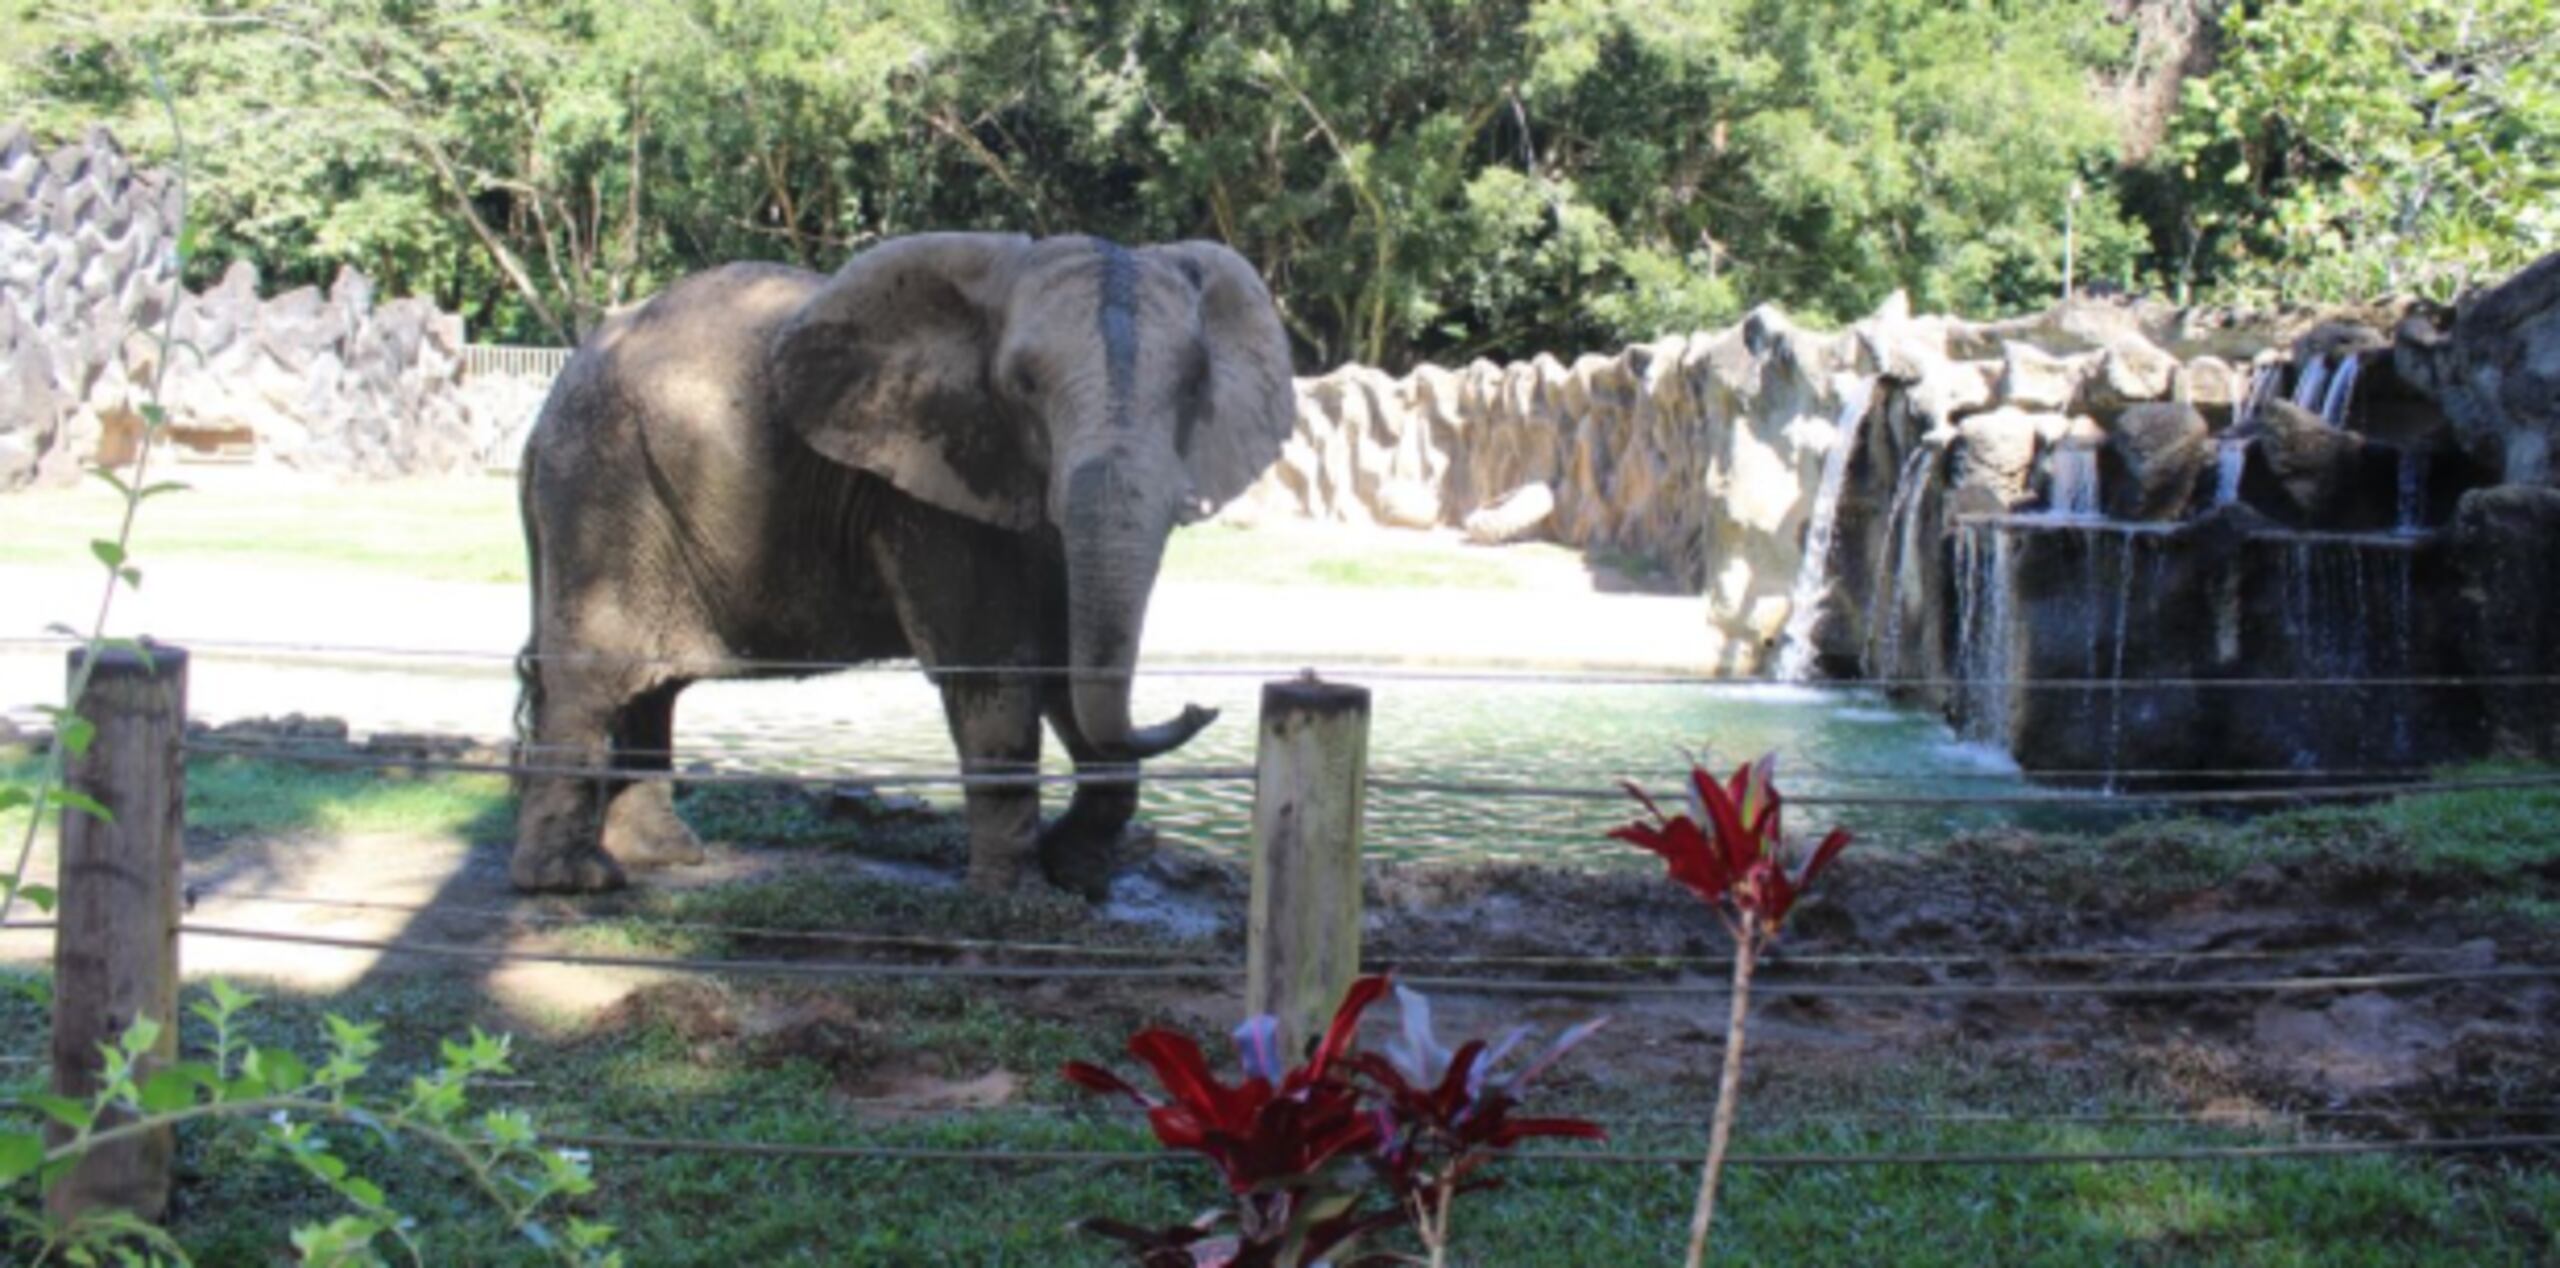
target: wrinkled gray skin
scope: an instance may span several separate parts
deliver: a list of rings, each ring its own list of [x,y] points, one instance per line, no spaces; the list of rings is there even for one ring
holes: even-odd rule
[[[1107,882],[1111,847],[1136,806],[1135,762],[1182,745],[1215,715],[1195,706],[1157,726],[1132,725],[1128,691],[1150,592],[1170,530],[1240,492],[1277,454],[1293,413],[1287,345],[1268,291],[1239,256],[1206,242],[1127,250],[1094,239],[941,233],[894,240],[862,253],[832,277],[771,265],[733,265],[694,276],[595,330],[566,365],[529,440],[520,480],[533,578],[533,633],[522,662],[527,756],[541,767],[666,770],[676,696],[693,680],[773,672],[746,662],[918,658],[940,689],[963,770],[984,774],[1033,770],[1045,717],[1081,770],[1126,768],[1132,780],[1079,785],[1064,815],[1042,832],[1037,788],[968,788],[971,884],[1005,891],[1039,868],[1053,884],[1095,896]],[[527,777],[510,876],[522,890],[595,890],[623,883],[624,869],[700,860],[700,843],[676,815],[666,781]],[[995,665],[1022,672],[936,673]]]

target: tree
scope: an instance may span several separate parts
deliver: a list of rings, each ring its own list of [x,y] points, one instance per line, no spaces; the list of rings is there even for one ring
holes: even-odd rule
[[[2280,0],[2234,14],[2227,23],[2225,59],[2213,76],[2191,84],[2168,147],[2185,199],[2161,237],[2180,255],[2194,255],[2198,283],[2227,282],[2245,294],[2287,300],[2354,301],[2417,293],[2445,300],[2560,247],[2560,11],[2543,0],[2409,0],[2379,9],[2345,0]]]

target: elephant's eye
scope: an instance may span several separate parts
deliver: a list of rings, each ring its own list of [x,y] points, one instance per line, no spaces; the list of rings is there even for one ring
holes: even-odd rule
[[[1041,379],[1036,367],[1028,358],[1016,360],[1011,367],[1007,386],[1018,396],[1025,399],[1037,397]]]

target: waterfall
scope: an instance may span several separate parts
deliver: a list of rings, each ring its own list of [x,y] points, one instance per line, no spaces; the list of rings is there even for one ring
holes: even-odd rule
[[[1959,536],[1959,657],[1965,705],[1962,730],[1966,738],[2007,747],[2009,679],[2013,673],[2011,641],[2014,599],[2009,586],[2011,545],[2008,533],[1997,523],[1964,524]]]
[[[2352,407],[2354,390],[2360,375],[2361,358],[2351,354],[2342,358],[2328,384],[2318,408],[2323,419],[2333,428],[2344,428],[2348,421],[2348,414]]]
[[[2130,528],[2115,535],[2119,542],[2112,628],[2112,660],[2108,681],[2109,705],[2108,734],[2103,791],[2110,794],[2118,791],[2117,769],[2122,765],[2121,756],[2124,703],[2124,679],[2126,650],[2129,640],[2129,621],[2133,600],[2133,583],[2139,538]],[[2166,551],[2155,552],[2155,572],[2160,561],[2166,559]],[[2155,575],[2153,593],[2158,594],[2158,579]]]
[[[2068,520],[2094,520],[2103,518],[2100,501],[2099,476],[2096,449],[2084,446],[2068,446],[2055,449],[2048,459],[2049,483],[2047,517]]]
[[[2231,425],[2236,428],[2256,420],[2263,411],[2267,402],[2275,396],[2282,371],[2281,363],[2268,362],[2255,367],[2247,393]]]
[[[2292,403],[2303,409],[2317,413],[2321,411],[2330,368],[2325,358],[2316,358],[2302,367],[2291,397]]]
[[[2295,655],[2297,676],[2324,679],[2348,679],[2367,675],[2373,661],[2370,625],[2375,614],[2372,596],[2367,593],[2364,556],[2369,546],[2354,540],[2302,538],[2287,544],[2283,569],[2285,629]]]
[[[1852,453],[1859,441],[1876,380],[1862,377],[1840,376],[1841,404],[1830,451],[1826,454],[1811,513],[1798,574],[1790,596],[1790,607],[1775,675],[1786,681],[1803,681],[1811,676],[1815,656],[1812,635],[1830,585],[1829,558],[1837,523],[1838,504]]]
[[[1898,474],[1888,520],[1887,573],[1875,587],[1885,607],[1882,621],[1870,623],[1871,630],[1881,629],[1881,639],[1875,644],[1877,664],[1866,666],[1867,677],[1889,679],[1900,677],[1905,661],[1902,650],[1904,586],[1907,579],[1917,588],[1920,552],[1918,516],[1932,452],[1924,443],[1911,450]]]
[[[2398,465],[2397,531],[2403,534],[2416,534],[2425,531],[2427,507],[2426,486],[2429,473],[2429,454],[2423,450],[2405,448],[2400,451]]]
[[[2229,506],[2238,500],[2247,459],[2248,440],[2225,437],[2217,443],[2217,471],[2213,507]]]

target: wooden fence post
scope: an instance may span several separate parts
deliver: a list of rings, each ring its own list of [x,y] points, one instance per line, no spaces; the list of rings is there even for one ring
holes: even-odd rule
[[[1361,844],[1370,696],[1367,688],[1319,681],[1311,673],[1301,679],[1266,683],[1261,699],[1248,934],[1247,1013],[1276,1015],[1284,1053],[1294,1057],[1321,1028],[1358,972],[1362,903]]]
[[[184,773],[180,746],[184,725],[188,655],[180,648],[153,647],[148,661],[130,649],[102,650],[77,710],[96,727],[88,752],[66,761],[66,784],[109,809],[112,823],[66,807],[61,819],[51,1056],[53,1092],[84,1101],[94,1094],[101,1065],[100,1046],[118,1043],[136,1016],[149,1016],[161,1026],[156,1049],[142,1060],[138,1079],[174,1059],[177,1048],[177,924],[180,917]],[[60,1218],[103,1207],[122,1208],[156,1223],[166,1211],[175,1134],[165,1130],[95,1148],[46,1195],[50,1210]],[[84,651],[74,650],[70,667],[76,676]]]

